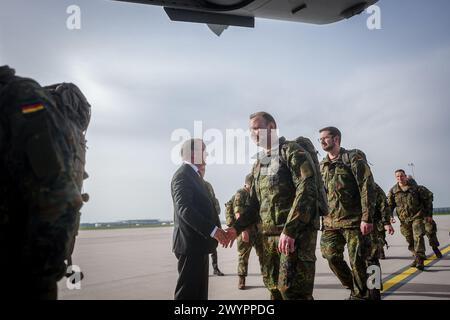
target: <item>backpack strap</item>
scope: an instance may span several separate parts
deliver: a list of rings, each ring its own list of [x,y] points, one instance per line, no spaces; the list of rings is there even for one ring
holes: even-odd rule
[[[345,166],[350,167],[351,167],[350,153],[351,152],[346,150],[342,155],[341,159]]]

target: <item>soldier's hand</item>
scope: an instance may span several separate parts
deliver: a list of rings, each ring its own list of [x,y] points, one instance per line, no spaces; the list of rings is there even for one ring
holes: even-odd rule
[[[433,222],[433,218],[431,217],[425,217],[425,222],[428,223],[432,223]]]
[[[295,251],[295,239],[288,236],[283,233],[282,233],[279,240],[278,248],[279,252],[284,254],[287,255]]]
[[[227,243],[229,242],[227,236],[227,235],[224,230],[220,229],[217,229],[215,235],[214,233],[214,237],[222,246],[226,247],[225,246],[229,244]]]
[[[243,231],[241,235],[242,237],[242,241],[248,243],[250,242],[249,235],[248,231]]]
[[[360,229],[363,235],[367,235],[371,233],[373,229],[373,224],[371,223],[367,223],[363,221],[362,220],[360,227]]]
[[[393,235],[394,233],[394,229],[391,224],[387,224],[389,225],[385,225],[384,228],[389,234],[389,235]]]
[[[229,246],[231,248],[234,242],[237,237],[237,232],[235,228],[231,227],[225,230],[228,241],[227,245],[224,247],[228,247]]]

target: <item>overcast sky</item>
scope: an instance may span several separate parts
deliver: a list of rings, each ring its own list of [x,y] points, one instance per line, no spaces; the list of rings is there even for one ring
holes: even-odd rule
[[[44,85],[61,82],[74,82],[81,88],[92,105],[92,119],[87,138],[89,147],[87,167],[90,177],[85,184],[85,191],[91,195],[91,200],[83,209],[82,222],[113,221],[127,219],[172,219],[173,209],[170,194],[170,180],[177,167],[171,160],[171,152],[178,143],[170,140],[175,129],[184,128],[193,133],[194,121],[203,121],[204,129],[247,129],[249,113],[262,110],[270,111],[277,120],[282,135],[291,138],[301,135],[310,137],[318,148],[318,129],[335,124],[343,133],[343,147],[362,149],[367,155],[377,181],[386,192],[395,183],[393,171],[399,167],[411,172],[408,163],[414,163],[416,179],[435,193],[435,207],[450,206],[449,192],[450,171],[446,162],[450,157],[449,143],[450,93],[448,89],[450,77],[449,0],[416,1],[412,0],[380,1],[383,29],[371,31],[366,27],[367,14],[326,26],[257,19],[255,29],[229,27],[219,39],[205,25],[170,22],[162,8],[103,0],[64,1],[60,0],[0,0],[0,65],[7,64],[16,69],[19,75],[32,77]],[[207,178],[215,187],[220,203],[224,204],[241,185],[250,168],[250,164],[221,165],[211,164],[207,169]],[[73,3],[81,8],[81,30],[66,29],[67,7]]]

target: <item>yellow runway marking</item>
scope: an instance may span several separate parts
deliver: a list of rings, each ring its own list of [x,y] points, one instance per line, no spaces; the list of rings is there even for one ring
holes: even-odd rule
[[[403,281],[417,272],[419,272],[419,270],[414,267],[410,267],[402,273],[383,283],[383,292],[385,292],[397,284]],[[437,259],[436,255],[434,253],[432,256],[427,259],[424,263],[424,266],[426,266],[433,262],[433,261]],[[450,251],[450,245],[441,250],[442,254],[443,255],[444,255]]]

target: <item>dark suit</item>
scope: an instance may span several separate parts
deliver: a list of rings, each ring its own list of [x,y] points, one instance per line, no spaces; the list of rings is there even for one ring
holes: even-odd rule
[[[178,270],[179,276],[175,292],[175,300],[185,300],[189,299],[198,300],[208,299],[209,254],[216,249],[218,242],[210,236],[215,226],[220,227],[217,223],[217,215],[207,189],[204,184],[203,179],[188,164],[183,164],[176,172],[173,177],[171,185],[172,196],[174,207],[174,217],[173,250],[178,260]]]

